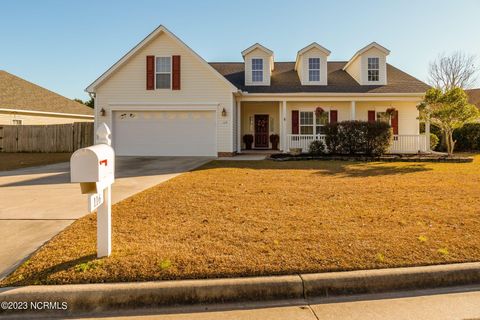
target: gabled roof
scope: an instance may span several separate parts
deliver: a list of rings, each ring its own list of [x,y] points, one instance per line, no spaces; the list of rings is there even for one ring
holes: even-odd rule
[[[361,85],[354,79],[343,69],[347,62],[345,61],[328,61],[327,68],[328,85],[302,85],[297,72],[294,70],[295,62],[291,62],[275,62],[275,69],[272,73],[270,86],[246,86],[245,81],[244,62],[214,62],[210,63],[214,68],[239,89],[245,92],[252,93],[278,94],[291,93],[315,93],[360,94],[412,94],[419,95],[424,94],[429,89],[428,85],[408,74],[388,64],[387,63],[388,85]]]
[[[373,42],[371,43],[357,51],[344,67],[344,70],[358,57],[364,53],[372,48],[375,48],[381,51],[386,55],[389,55],[391,51],[386,48],[375,42]]]
[[[223,81],[226,79],[223,77],[214,69],[200,56],[164,26],[160,25],[144,39],[128,52],[119,60],[98,78],[84,90],[90,92],[95,92],[96,87],[97,87],[119,68],[123,65],[136,53],[147,45],[160,34],[164,33],[172,39],[180,46],[192,53],[194,57],[212,71],[217,77]],[[232,91],[236,91],[236,88],[230,83],[226,81],[227,85],[231,87]]]
[[[54,113],[61,113],[73,115],[84,115],[93,116],[93,109],[85,105],[72,100],[18,77],[0,69],[0,109],[7,109]]]
[[[243,57],[244,57],[249,53],[256,49],[262,50],[263,51],[272,56],[273,56],[273,51],[269,49],[258,43],[256,43],[241,52],[242,56]]]
[[[315,48],[319,50],[325,54],[327,56],[329,56],[331,52],[331,51],[322,46],[315,42],[314,42],[309,45],[305,47],[297,52],[295,67],[294,69],[297,70],[297,66],[300,56],[312,49]]]

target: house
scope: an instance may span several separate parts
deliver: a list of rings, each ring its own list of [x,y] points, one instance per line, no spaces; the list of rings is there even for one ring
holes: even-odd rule
[[[478,89],[473,89],[465,90],[469,98],[469,103],[476,105],[480,110],[480,88],[476,88]]]
[[[89,86],[86,91],[95,96],[95,120],[97,125],[104,122],[112,129],[113,145],[118,155],[171,156],[230,156],[244,151],[243,135],[250,134],[254,136],[253,149],[268,149],[272,147],[269,136],[273,134],[279,135],[279,149],[285,151],[297,147],[307,149],[311,141],[324,138],[322,128],[326,123],[353,119],[369,121],[381,120],[391,122],[395,136],[390,152],[411,152],[428,151],[428,135],[420,135],[417,105],[428,88],[426,84],[387,63],[390,51],[374,42],[357,51],[349,61],[327,61],[331,51],[314,42],[299,51],[294,62],[276,62],[273,51],[257,43],[242,51],[243,62],[214,62],[208,63],[162,25],[150,34]],[[320,106],[325,112],[318,118],[314,112]],[[390,108],[395,108],[392,118],[385,111]]]
[[[82,104],[64,97],[9,73],[5,71],[0,70],[0,125],[38,125],[93,121],[94,118],[92,109]]]

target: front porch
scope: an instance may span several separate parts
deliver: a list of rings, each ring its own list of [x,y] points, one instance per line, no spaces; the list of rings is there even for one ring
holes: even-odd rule
[[[245,153],[249,146],[245,141],[244,137],[249,134],[252,141],[250,149],[254,152],[260,150],[271,150],[276,148],[282,152],[287,152],[292,148],[301,148],[303,152],[308,152],[309,146],[312,141],[326,139],[322,129],[327,123],[351,120],[359,120],[368,121],[383,120],[387,109],[395,108],[395,116],[390,121],[394,131],[394,136],[389,152],[395,154],[409,154],[430,152],[429,131],[427,124],[426,134],[420,134],[417,105],[418,101],[414,100],[408,100],[377,99],[370,101],[366,100],[354,101],[331,100],[327,101],[296,101],[292,100],[272,101],[237,101],[237,153]],[[325,113],[320,117],[315,115],[316,107],[321,107]],[[275,144],[275,140],[271,135],[278,135],[279,141]]]

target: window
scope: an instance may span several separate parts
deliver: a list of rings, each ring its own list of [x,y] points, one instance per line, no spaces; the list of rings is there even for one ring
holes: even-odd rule
[[[368,81],[379,81],[379,58],[377,57],[373,58],[368,58]]]
[[[313,134],[314,113],[315,112],[302,112],[304,111],[300,112],[300,134]]]
[[[263,82],[263,59],[255,58],[253,59],[252,60],[252,82]]]
[[[13,119],[12,121],[13,125],[21,125],[23,124],[23,120],[19,119]]]
[[[384,122],[390,124],[390,116],[386,113],[388,112],[377,112],[376,114],[378,122],[379,121]]]
[[[320,58],[310,58],[308,59],[309,67],[309,81],[320,81]]]
[[[329,113],[327,112],[323,112],[320,116],[316,116],[316,134],[325,134],[325,125],[329,123]]]
[[[171,57],[157,57],[156,60],[156,89],[170,89],[171,87]]]
[[[325,125],[329,123],[329,113],[325,112],[321,115],[317,117],[313,111],[300,111],[300,134],[314,134],[314,128],[315,130],[315,134],[324,134],[324,129]]]

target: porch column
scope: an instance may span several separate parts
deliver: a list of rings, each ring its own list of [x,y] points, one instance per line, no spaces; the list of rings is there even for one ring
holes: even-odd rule
[[[428,119],[426,119],[425,124],[425,134],[426,146],[426,150],[427,152],[431,152],[430,143],[430,120]]]
[[[351,120],[356,120],[356,101],[351,101]]]
[[[287,115],[287,101],[283,99],[281,109],[281,128],[282,128],[281,132],[281,136],[280,140],[281,144],[281,148],[283,152],[287,152],[287,121],[286,117]]]
[[[242,140],[241,137],[241,101],[239,100],[237,100],[237,123],[237,153],[241,153]]]

